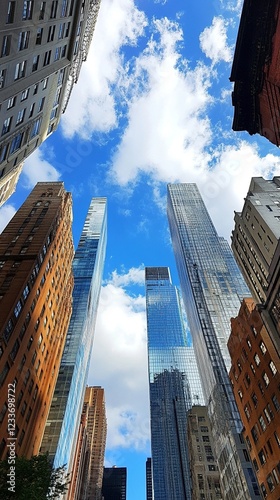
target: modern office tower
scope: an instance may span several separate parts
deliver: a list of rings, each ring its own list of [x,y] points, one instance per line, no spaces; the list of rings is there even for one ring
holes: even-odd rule
[[[188,415],[188,439],[190,458],[190,466],[192,478],[192,500],[201,500],[202,498],[206,500],[216,500],[222,498],[220,480],[220,476],[216,461],[213,454],[214,445],[210,422],[206,406],[193,406]]]
[[[107,426],[106,419],[104,390],[102,387],[86,387],[82,414],[81,417],[81,425],[76,447],[71,483],[68,490],[68,496],[69,500],[85,500],[89,499],[96,500],[102,500],[101,492],[102,486],[103,473]]]
[[[153,500],[153,495],[152,476],[152,465],[151,458],[147,458],[146,463],[146,500]]]
[[[279,101],[278,97],[280,85],[280,80],[278,56],[280,47],[280,23],[279,10],[280,4],[279,0],[264,2],[256,2],[252,0],[244,0],[230,80],[235,82],[232,98],[232,102],[235,109],[232,129],[236,131],[246,130],[251,134],[259,133],[278,146],[280,145],[280,134]]]
[[[104,263],[107,238],[107,202],[105,198],[92,198],[82,233],[75,255],[73,263],[74,284],[73,299],[73,311],[67,335],[56,385],[47,421],[41,448],[42,453],[48,452],[56,468],[66,464],[67,470],[71,471],[75,450],[83,404],[89,365],[92,350],[94,333]]]
[[[191,485],[186,434],[187,426],[187,412],[191,406],[191,396],[187,374],[187,340],[177,290],[172,284],[169,269],[165,267],[146,267],[145,272],[147,324],[149,380],[150,388],[151,445],[152,453],[152,469],[154,500],[164,500],[187,499],[191,498]]]
[[[262,316],[279,353],[280,350],[280,258],[280,177],[275,177],[271,180],[265,180],[261,177],[253,177],[251,181],[248,193],[241,213],[235,213],[235,226],[232,236],[232,249],[239,266],[256,302],[262,305]]]
[[[16,455],[29,457],[38,454],[51,401],[53,394],[70,319],[73,287],[72,264],[74,253],[72,234],[72,201],[71,194],[66,192],[62,182],[42,182],[37,184],[31,193],[0,236],[0,363],[0,459],[6,458],[8,450],[9,437],[7,433],[10,404],[15,397],[16,426],[15,431]]]
[[[224,239],[218,236],[198,190],[196,184],[168,184],[167,207],[171,235],[186,312],[192,338],[206,403],[213,433],[214,445],[214,453],[218,463],[221,479],[221,486],[225,498],[245,499],[254,498],[259,495],[256,478],[250,462],[247,462],[243,452],[245,447],[242,443],[242,425],[227,372],[230,367],[230,358],[227,348],[227,342],[230,332],[230,318],[237,315],[242,297],[250,295],[228,245]]]
[[[237,317],[232,320],[232,329],[228,344],[232,362],[230,376],[235,396],[244,426],[243,435],[247,443],[251,458],[254,465],[263,496],[272,500],[278,500],[280,496],[280,459],[279,455],[280,443],[280,365],[279,356],[273,344],[253,299],[244,299]]]
[[[103,475],[102,494],[105,500],[126,500],[126,492],[127,470],[125,467],[117,467],[115,466],[111,468],[104,468]]]
[[[100,0],[25,0],[19,1],[1,0],[0,34],[0,100],[1,104],[0,115],[0,176],[1,182],[15,169],[57,128],[61,115],[65,111],[73,85],[78,79],[82,62],[86,60],[98,13]],[[9,197],[9,191],[0,193],[0,206]]]

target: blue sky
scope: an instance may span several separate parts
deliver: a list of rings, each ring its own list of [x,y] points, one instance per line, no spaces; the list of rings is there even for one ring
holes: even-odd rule
[[[108,246],[89,382],[105,388],[108,425],[106,465],[128,466],[128,500],[145,500],[145,459],[150,455],[144,283],[144,266],[170,266],[174,284],[178,284],[166,219],[166,183],[171,182],[196,182],[199,188],[219,234],[229,239],[233,224],[234,210],[240,210],[252,176],[261,175],[266,178],[280,174],[279,150],[263,138],[231,131],[232,116],[230,72],[242,1],[228,0],[164,1],[102,0],[91,49],[58,130],[26,162],[16,192],[0,210],[0,227],[5,226],[38,180],[63,180],[66,188],[73,193],[74,238],[77,245],[91,196],[106,196],[108,200]]]

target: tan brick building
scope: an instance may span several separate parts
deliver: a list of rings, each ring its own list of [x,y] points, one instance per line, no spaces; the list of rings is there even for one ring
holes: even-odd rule
[[[74,253],[72,235],[72,201],[71,194],[66,192],[62,182],[42,183],[37,184],[31,193],[0,236],[0,396],[0,460],[7,456],[8,392],[9,384],[13,384],[15,391],[15,423],[16,453],[27,457],[38,454],[49,408],[52,398],[71,314],[72,291],[73,287],[72,262]]]

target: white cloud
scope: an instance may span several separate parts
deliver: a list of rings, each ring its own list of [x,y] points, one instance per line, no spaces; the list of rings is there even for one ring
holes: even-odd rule
[[[229,62],[232,60],[232,50],[228,47],[227,42],[227,36],[226,29],[227,27],[225,19],[219,16],[220,17],[214,17],[211,26],[204,29],[199,38],[201,48],[205,55],[212,60],[213,64],[217,64],[217,63],[222,61]]]
[[[92,359],[90,369],[89,383],[101,385],[105,390],[107,420],[108,422],[107,449],[119,447],[142,449],[146,447],[149,440],[149,392],[148,379],[146,331],[145,298],[141,295],[133,297],[128,294],[123,287],[135,283],[143,282],[143,271],[142,267],[138,270],[134,268],[122,275],[113,272],[112,280],[102,288],[98,312]]]
[[[95,30],[87,61],[83,64],[78,83],[74,87],[66,112],[61,121],[63,134],[70,139],[76,133],[86,139],[90,138],[93,131],[98,132],[107,132],[117,125],[116,108],[116,96],[118,92],[112,93],[112,85],[117,85],[123,70],[123,61],[120,51],[123,45],[135,45],[139,36],[143,34],[146,23],[145,14],[137,9],[133,0],[102,0]]]
[[[60,180],[60,172],[53,167],[44,157],[46,150],[46,146],[44,145],[40,148],[35,150],[27,159],[24,164],[22,173],[22,177],[23,182],[27,188],[33,188],[37,182],[56,181]]]
[[[6,204],[0,208],[0,233],[1,233],[10,221],[16,212],[16,210],[13,205],[9,204]]]
[[[128,272],[123,272],[122,274],[118,274],[116,270],[112,272],[112,277],[111,275],[110,281],[113,285],[117,287],[121,286],[124,287],[133,284],[144,285],[145,280],[144,271],[144,264],[140,267],[136,268],[134,267],[128,270]]]
[[[212,136],[210,121],[205,112],[212,100],[208,92],[211,70],[202,64],[198,64],[194,70],[189,69],[186,61],[182,61],[177,50],[178,43],[182,41],[182,33],[178,24],[164,19],[156,20],[154,24],[155,31],[146,49],[137,59],[134,70],[130,76],[128,92],[131,96],[128,113],[128,125],[116,152],[113,157],[113,164],[111,170],[111,177],[116,183],[123,185],[136,180],[139,173],[151,174],[154,179],[160,181],[174,181],[184,178],[187,168],[189,173],[206,168],[208,157],[205,148],[210,142]]]
[[[219,234],[222,235],[228,239],[234,224],[234,211],[241,211],[244,203],[244,198],[247,194],[249,187],[251,178],[261,176],[267,179],[271,178],[275,175],[280,175],[280,157],[272,154],[268,154],[263,157],[259,155],[257,144],[249,144],[245,141],[241,141],[238,145],[223,146],[220,151],[216,151],[216,161],[215,168],[209,171],[207,175],[202,181],[198,181],[198,186],[205,203],[213,219],[214,224]]]

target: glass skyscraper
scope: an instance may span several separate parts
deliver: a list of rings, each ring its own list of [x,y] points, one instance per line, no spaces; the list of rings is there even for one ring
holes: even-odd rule
[[[186,434],[187,428],[187,411],[192,405],[190,388],[187,375],[188,351],[186,334],[183,322],[177,290],[171,283],[170,273],[168,267],[149,267],[145,269],[148,348],[149,379],[150,389],[151,438],[154,500],[186,500],[191,498],[191,485]]]
[[[239,500],[250,499],[259,497],[259,492],[255,476],[244,445],[242,435],[242,425],[227,372],[230,366],[230,359],[227,347],[227,342],[230,332],[230,319],[238,314],[242,298],[250,295],[226,240],[218,236],[198,190],[196,184],[168,184],[167,209],[171,235],[184,302],[207,407],[214,436],[216,457],[218,461],[225,498]]]
[[[66,464],[69,471],[76,443],[83,403],[93,342],[94,332],[103,272],[107,239],[107,203],[106,198],[93,198],[90,205],[80,240],[75,255],[73,263],[74,284],[73,299],[73,310],[54,394],[45,430],[41,451],[49,453],[50,458],[54,460],[54,468]]]

